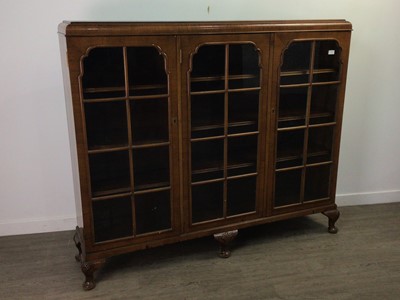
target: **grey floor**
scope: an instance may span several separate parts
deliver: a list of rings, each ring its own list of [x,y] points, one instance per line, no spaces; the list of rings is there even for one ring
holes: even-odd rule
[[[378,205],[345,207],[340,208],[342,215],[338,222],[339,234],[333,235],[326,233],[327,219],[320,214],[261,226],[240,231],[230,259],[221,259],[216,256],[217,246],[211,237],[181,243],[115,257],[109,260],[97,274],[97,288],[88,292],[82,290],[83,275],[74,259],[75,249],[72,239],[72,231],[7,237],[0,237],[0,299],[400,299],[400,203]]]

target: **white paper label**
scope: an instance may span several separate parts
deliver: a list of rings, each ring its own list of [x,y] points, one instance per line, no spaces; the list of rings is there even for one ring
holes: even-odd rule
[[[335,55],[335,50],[328,50],[328,55]]]

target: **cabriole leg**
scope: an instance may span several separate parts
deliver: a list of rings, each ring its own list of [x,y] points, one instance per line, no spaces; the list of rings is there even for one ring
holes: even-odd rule
[[[220,250],[218,254],[220,258],[226,258],[230,257],[231,253],[230,248],[229,250],[229,245],[236,237],[238,233],[238,230],[234,230],[232,231],[224,232],[222,233],[214,234],[214,238],[219,242],[220,246]]]
[[[102,259],[100,260],[91,261],[87,262],[82,262],[81,260],[81,269],[85,276],[85,280],[82,286],[84,290],[90,290],[94,288],[95,288],[96,284],[94,278],[94,272],[98,270],[101,266],[102,267],[106,260]]]
[[[331,210],[323,212],[321,213],[328,217],[328,232],[332,234],[336,234],[338,231],[337,226],[336,228],[335,224],[338,219],[340,215],[340,212],[336,209],[332,210]]]

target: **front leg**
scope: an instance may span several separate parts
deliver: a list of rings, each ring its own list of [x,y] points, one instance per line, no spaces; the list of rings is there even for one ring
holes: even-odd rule
[[[340,212],[336,209],[332,210],[329,210],[321,213],[328,217],[329,220],[328,225],[328,232],[332,234],[336,234],[338,231],[337,226],[336,228],[335,224],[338,219],[340,215]]]
[[[234,230],[232,231],[224,232],[222,233],[214,234],[214,238],[219,242],[220,246],[220,250],[218,254],[220,258],[226,258],[230,257],[231,253],[230,248],[229,250],[229,245],[236,237],[238,233],[238,230]]]
[[[101,260],[89,261],[87,262],[81,261],[81,269],[85,276],[85,280],[82,286],[84,290],[90,290],[94,288],[95,288],[96,284],[94,278],[94,272],[104,265],[105,261],[105,259],[99,259]]]

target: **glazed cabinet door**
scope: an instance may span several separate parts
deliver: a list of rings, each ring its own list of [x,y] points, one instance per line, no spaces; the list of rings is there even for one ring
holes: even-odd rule
[[[277,213],[333,203],[335,198],[336,177],[340,134],[348,53],[349,33],[336,33],[324,34],[308,33],[306,34],[277,34],[275,49],[274,66],[276,89],[274,93],[276,102],[275,139],[274,167],[272,171],[274,179],[272,210]]]
[[[182,61],[181,73],[183,90],[182,95],[183,129],[184,177],[184,199],[190,200],[183,206],[187,216],[185,219],[188,230],[228,224],[239,221],[257,218],[263,213],[262,192],[262,179],[264,175],[263,162],[265,160],[262,148],[265,139],[266,111],[267,79],[269,51],[269,35],[225,35],[223,36],[190,36],[182,38],[180,42]]]
[[[86,247],[99,249],[144,242],[148,239],[160,238],[175,234],[179,227],[179,175],[174,164],[178,158],[177,122],[176,69],[176,43],[174,37],[132,38],[87,38],[73,41],[78,47],[69,47],[77,52],[69,54],[79,59],[80,65],[78,77],[79,97],[74,98],[74,108],[77,114],[76,127],[80,168]]]

